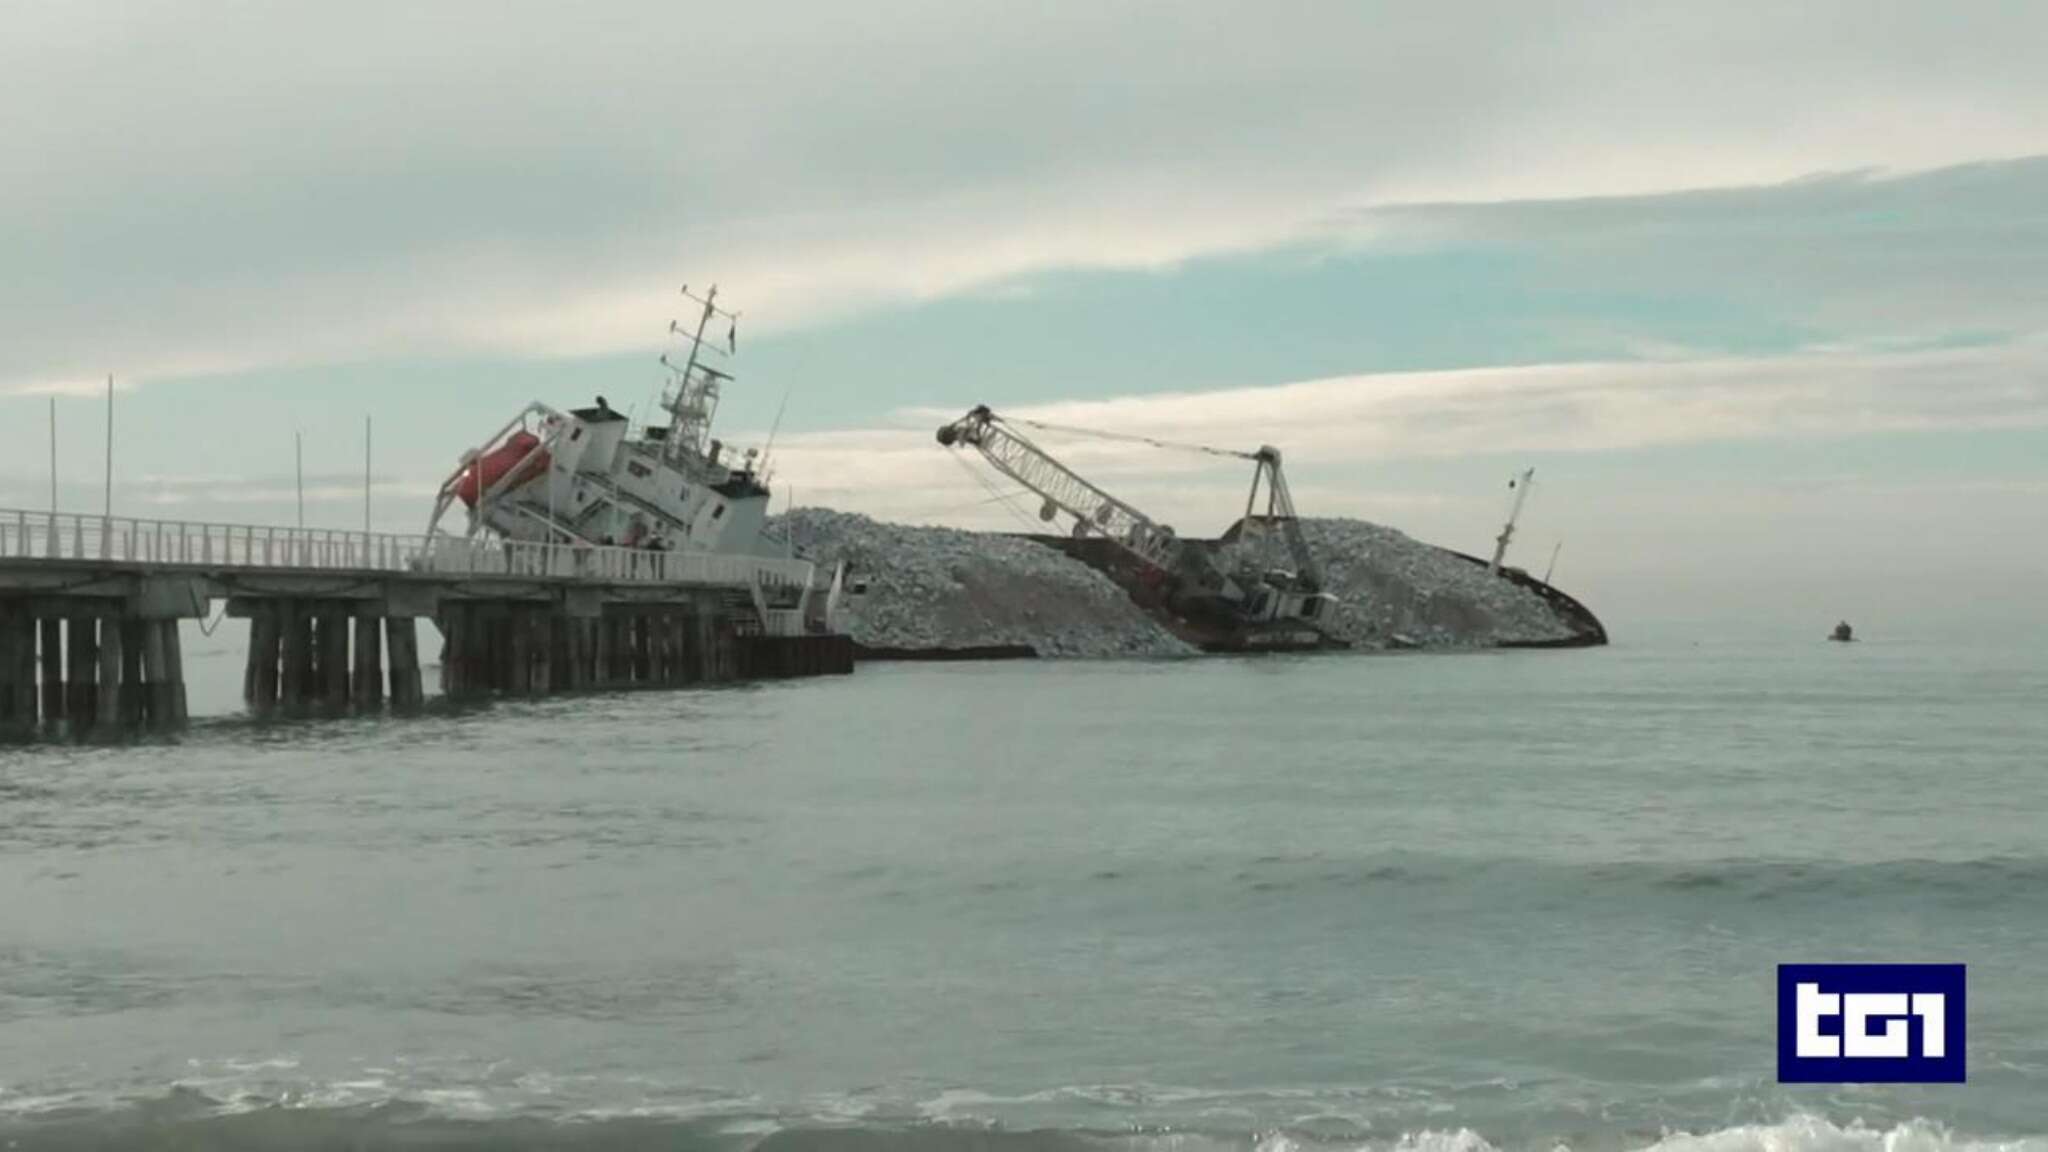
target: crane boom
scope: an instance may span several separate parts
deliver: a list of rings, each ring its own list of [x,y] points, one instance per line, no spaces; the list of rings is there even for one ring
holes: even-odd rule
[[[1157,523],[1139,510],[1104,491],[1057,460],[983,405],[938,430],[937,439],[943,445],[966,444],[976,448],[997,470],[1044,499],[1049,506],[1044,518],[1049,520],[1054,509],[1074,518],[1076,535],[1099,533],[1154,567],[1172,571],[1181,565],[1183,551],[1171,528]]]

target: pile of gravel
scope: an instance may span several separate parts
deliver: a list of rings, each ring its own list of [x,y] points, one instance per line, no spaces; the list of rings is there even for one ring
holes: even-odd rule
[[[849,560],[855,577],[866,581],[866,592],[846,599],[845,623],[855,643],[877,648],[951,649],[1003,645],[1026,645],[1044,657],[1152,657],[1188,655],[1195,651],[1147,615],[1111,579],[1064,554],[1027,540],[1002,535],[881,523],[862,515],[802,507],[771,521],[770,531],[792,535],[796,546],[820,561]]]
[[[1563,640],[1574,631],[1541,596],[1460,556],[1416,540],[1395,529],[1352,519],[1304,519],[1301,524],[1306,542],[1323,568],[1325,588],[1339,600],[1334,618],[1325,627],[1359,647],[1381,647],[1408,642],[1426,647],[1489,647],[1497,644]]]
[[[938,649],[1025,646],[1046,657],[1147,657],[1188,655],[1194,650],[1136,606],[1110,578],[1052,548],[1016,536],[880,523],[863,515],[807,507],[771,520],[771,532],[792,531],[796,545],[820,561],[849,560],[868,590],[847,600],[846,624],[855,642],[873,648]],[[1323,569],[1325,588],[1339,601],[1325,628],[1356,647],[1478,647],[1568,639],[1574,630],[1543,597],[1470,561],[1381,525],[1346,519],[1303,519],[1304,538]],[[1269,538],[1254,557],[1240,552],[1225,558],[1227,568],[1247,559],[1257,568],[1292,566]]]

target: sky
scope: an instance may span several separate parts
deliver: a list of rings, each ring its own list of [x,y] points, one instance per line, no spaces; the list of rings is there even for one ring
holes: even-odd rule
[[[646,409],[682,286],[715,284],[742,316],[722,432],[772,449],[778,500],[997,530],[1030,521],[1028,500],[997,501],[930,433],[972,405],[1088,428],[1237,448],[1280,445],[1303,514],[1363,516],[1468,552],[1489,546],[1516,470],[1537,469],[1514,558],[1621,614],[1929,615],[1961,606],[2038,614],[2048,561],[2048,244],[2048,6],[2032,3],[1353,2],[1009,4],[892,0],[869,3],[65,3],[0,2],[0,509],[48,507],[53,404],[60,508],[101,508],[106,378],[116,380],[113,505],[123,515],[291,523],[295,436],[303,443],[310,524],[360,528],[369,419],[371,522],[418,532],[455,457],[531,399]],[[1121,442],[1049,439],[1076,467],[1189,535],[1220,530],[1241,509],[1249,468]]]

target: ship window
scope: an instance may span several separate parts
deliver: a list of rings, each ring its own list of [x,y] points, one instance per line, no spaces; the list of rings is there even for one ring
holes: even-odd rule
[[[715,507],[711,519],[716,520],[721,518],[726,506],[721,503]]]
[[[679,489],[679,499],[687,501],[688,497],[688,489],[686,485]]]
[[[640,478],[645,478],[651,474],[651,470],[645,465],[637,461],[628,461],[628,472],[635,477]]]
[[[582,429],[580,425],[572,429],[570,440],[573,442],[580,439]]]

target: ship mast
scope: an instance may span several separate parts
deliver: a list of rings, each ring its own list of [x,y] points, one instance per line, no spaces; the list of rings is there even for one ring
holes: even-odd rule
[[[736,353],[736,324],[739,314],[717,307],[718,288],[714,284],[703,297],[695,296],[685,285],[680,292],[685,298],[702,306],[693,329],[685,330],[681,322],[671,321],[671,332],[690,342],[686,362],[679,370],[664,354],[662,362],[673,374],[662,401],[672,420],[663,454],[665,461],[681,467],[692,457],[709,460],[709,436],[722,384],[732,378],[730,373],[711,366],[705,359],[706,353],[724,358]],[[716,316],[728,321],[727,347],[722,349],[707,341],[705,333]]]
[[[1519,516],[1533,481],[1533,468],[1529,468],[1510,480],[1509,487],[1515,491],[1508,518],[1495,542],[1495,547],[1488,569],[1490,574],[1498,574],[1507,548],[1513,536]]]

